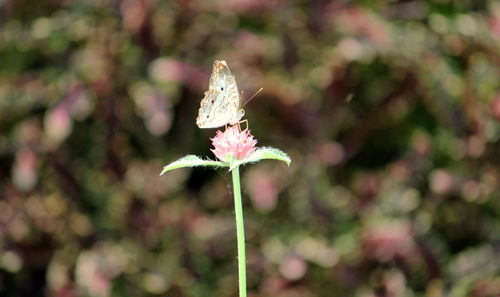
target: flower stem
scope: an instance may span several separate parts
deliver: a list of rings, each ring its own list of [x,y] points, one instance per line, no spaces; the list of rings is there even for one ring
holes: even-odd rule
[[[237,237],[238,259],[239,281],[239,297],[247,297],[246,286],[246,266],[245,243],[244,225],[243,214],[243,209],[242,205],[240,184],[239,165],[232,170],[232,174],[234,197],[235,206],[236,226]]]

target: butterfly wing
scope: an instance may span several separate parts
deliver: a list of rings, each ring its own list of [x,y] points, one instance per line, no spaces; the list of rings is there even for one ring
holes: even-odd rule
[[[205,94],[205,96],[201,102],[199,111],[198,116],[196,122],[199,128],[215,128],[223,126],[231,122],[232,119],[231,116],[234,113],[233,108],[229,103],[224,97],[225,94],[215,89],[209,89]]]
[[[231,111],[230,124],[236,124],[241,119],[245,112],[241,108],[241,97],[237,85],[236,81],[233,75],[227,76],[227,86],[226,99],[228,102]]]
[[[229,124],[236,124],[242,117],[244,112],[240,107],[240,97],[235,79],[225,61],[216,60],[214,63],[212,72],[209,83],[209,88],[201,102],[197,121],[197,125],[201,128],[214,128]]]

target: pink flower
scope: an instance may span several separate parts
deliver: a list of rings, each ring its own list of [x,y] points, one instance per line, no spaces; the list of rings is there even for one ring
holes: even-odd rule
[[[235,159],[241,160],[249,157],[255,150],[255,146],[257,142],[250,133],[248,129],[241,131],[238,126],[234,125],[226,129],[224,132],[218,131],[217,132],[215,137],[211,139],[214,149],[211,149],[217,158],[226,163],[228,154],[232,154]]]

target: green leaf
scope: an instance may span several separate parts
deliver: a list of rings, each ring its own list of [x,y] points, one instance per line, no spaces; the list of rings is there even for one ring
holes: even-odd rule
[[[165,166],[162,171],[160,175],[162,175],[167,172],[174,169],[186,167],[207,166],[222,167],[227,166],[227,164],[219,161],[208,160],[204,160],[197,156],[193,155],[189,155],[180,159]]]
[[[251,163],[259,161],[265,159],[274,159],[284,161],[289,167],[291,162],[291,158],[287,154],[280,150],[275,148],[269,147],[262,147],[259,148],[247,158],[242,160],[236,160],[230,163],[230,171],[240,165],[247,163]]]

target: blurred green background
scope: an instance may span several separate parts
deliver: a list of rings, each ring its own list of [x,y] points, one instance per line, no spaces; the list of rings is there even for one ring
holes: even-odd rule
[[[244,167],[242,175],[247,243],[249,296],[389,296],[500,296],[500,2],[491,1],[301,1],[259,0],[201,1],[1,0],[0,9],[0,296],[220,296],[238,296],[235,228],[229,175],[226,170],[181,169],[159,177],[162,166],[188,153],[212,158],[209,138],[215,136],[215,129],[199,130],[194,121],[215,59],[226,59],[246,99],[261,86],[265,89],[245,107],[250,127],[260,146],[274,146],[287,152],[294,160],[289,168],[277,161],[265,161]]]

